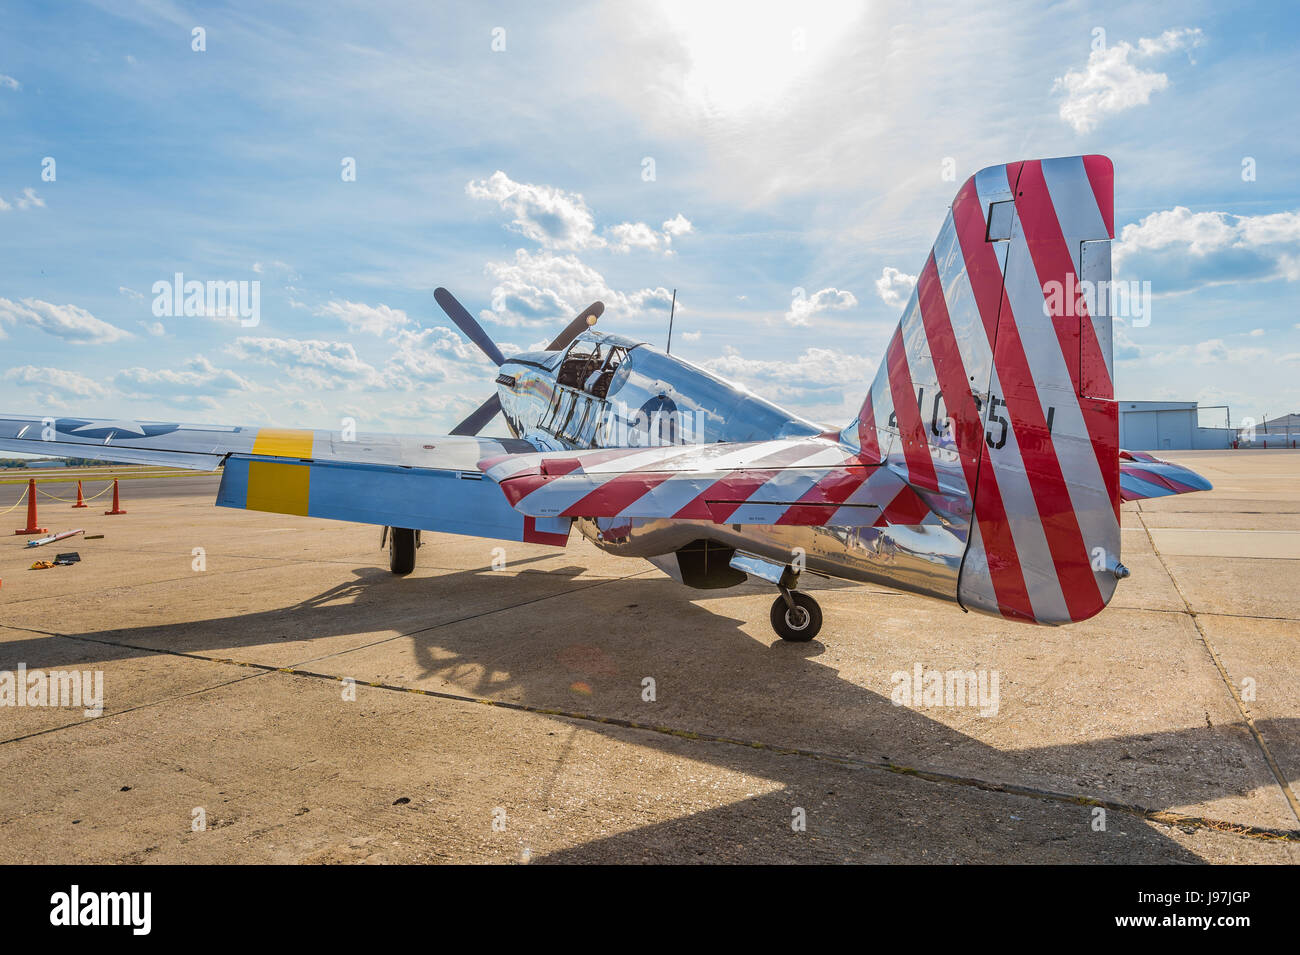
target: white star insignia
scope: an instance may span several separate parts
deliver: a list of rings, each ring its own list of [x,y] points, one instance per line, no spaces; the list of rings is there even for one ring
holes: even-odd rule
[[[94,430],[111,429],[121,433],[129,433],[138,436],[144,436],[145,432],[140,424],[134,421],[126,420],[101,420],[91,422],[73,429],[71,433]]]

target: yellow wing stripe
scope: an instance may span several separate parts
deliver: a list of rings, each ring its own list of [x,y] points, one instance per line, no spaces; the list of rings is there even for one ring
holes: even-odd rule
[[[249,510],[308,516],[311,466],[306,464],[252,461],[249,465],[245,508]]]
[[[252,450],[252,454],[278,457],[311,458],[313,454],[313,432],[308,430],[262,428],[258,431]]]

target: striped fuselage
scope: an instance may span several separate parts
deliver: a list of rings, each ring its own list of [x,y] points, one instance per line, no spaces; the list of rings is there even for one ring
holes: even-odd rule
[[[703,515],[693,486],[667,476],[661,459],[612,478],[601,493],[632,504],[648,494],[673,500],[663,517],[584,517],[578,503],[571,512],[585,536],[612,553],[648,557],[666,554],[702,537],[783,564],[799,556],[809,572],[956,599],[963,607],[1014,620],[1058,624],[1090,618],[1110,601],[1118,577],[1120,479],[1117,414],[1112,381],[1109,241],[1113,234],[1112,169],[1105,157],[1088,156],[990,166],[966,181],[953,202],[857,418],[837,434],[834,450],[814,438],[822,429],[706,372],[641,344],[628,349],[590,428],[555,421],[561,387],[529,379],[556,375],[554,370],[507,363],[500,397],[515,434],[554,449],[638,446],[628,435],[664,434],[653,414],[679,416],[667,435],[675,443],[754,442],[807,435],[807,445],[785,443],[771,462],[749,450],[742,478],[720,469]],[[777,520],[746,521],[755,506],[786,508]],[[877,520],[860,519],[865,506],[877,508]]]

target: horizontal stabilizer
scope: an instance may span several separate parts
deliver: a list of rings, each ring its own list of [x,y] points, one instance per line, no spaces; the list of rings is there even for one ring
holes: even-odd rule
[[[1155,498],[1196,491],[1211,490],[1212,486],[1210,482],[1186,467],[1164,461],[1144,452],[1120,451],[1120,495],[1122,500],[1127,501]]]
[[[862,464],[857,454],[837,442],[819,438],[796,438],[757,442],[511,455],[479,462],[486,476],[499,483],[509,502],[522,513],[537,517],[656,518],[750,525],[879,526],[885,523],[921,524],[931,511],[900,477],[889,469]]]

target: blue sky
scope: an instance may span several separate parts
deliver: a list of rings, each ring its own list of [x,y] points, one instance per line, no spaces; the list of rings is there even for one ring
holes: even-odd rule
[[[444,431],[491,392],[490,366],[451,330],[431,294],[447,285],[508,351],[542,343],[595,297],[608,304],[601,328],[664,344],[668,289],[679,289],[674,352],[724,373],[807,416],[840,425],[854,414],[958,184],[982,165],[1099,151],[1116,162],[1116,278],[1152,282],[1151,324],[1117,329],[1117,392],[1122,399],[1172,398],[1231,405],[1234,421],[1300,409],[1300,29],[1288,5],[1006,3],[992,11],[940,4],[653,2],[634,4],[182,4],[178,3],[8,3],[0,56],[0,411],[332,427],[350,416],[361,431]],[[188,280],[260,282],[260,322],[253,328],[219,316],[155,316],[153,286],[179,272]]]

